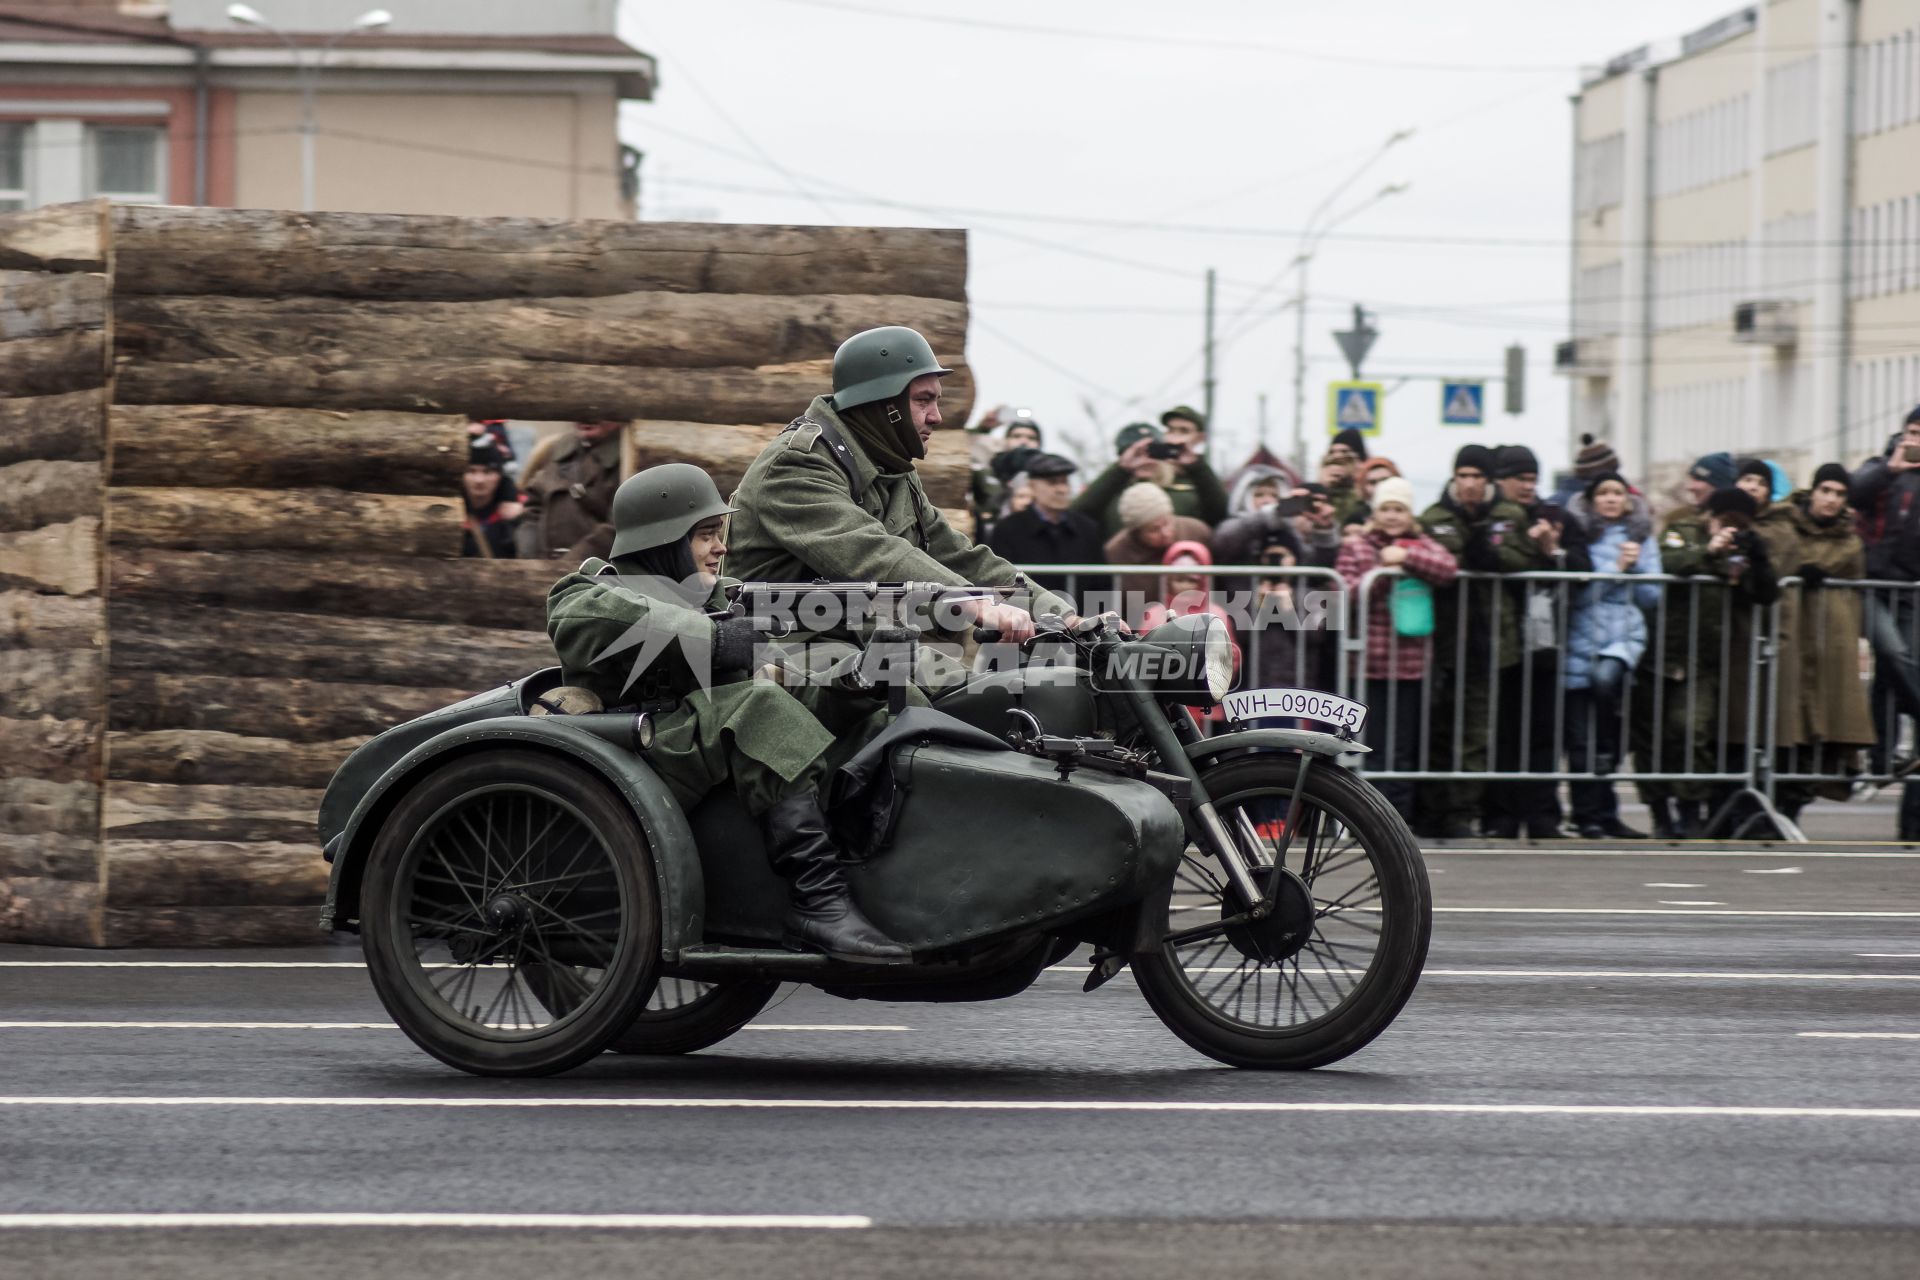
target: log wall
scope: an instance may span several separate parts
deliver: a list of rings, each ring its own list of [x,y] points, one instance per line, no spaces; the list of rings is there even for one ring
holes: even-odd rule
[[[0,938],[129,946],[312,941],[325,878],[312,827],[320,790],[346,752],[384,727],[553,661],[542,627],[544,594],[563,566],[458,559],[466,418],[632,419],[632,462],[696,461],[730,490],[760,447],[828,385],[832,349],[853,331],[891,322],[920,327],[950,364],[948,418],[963,423],[973,394],[966,369],[965,234],[933,230],[553,222],[85,205],[0,218],[0,554],[0,643],[8,762],[0,762]],[[940,506],[964,503],[968,452],[957,430],[937,436],[922,474]]]
[[[103,873],[98,835],[102,798],[102,750],[106,719],[105,622],[101,564],[105,430],[110,338],[105,214],[98,206],[75,206],[0,219],[0,939],[97,946],[102,940]]]

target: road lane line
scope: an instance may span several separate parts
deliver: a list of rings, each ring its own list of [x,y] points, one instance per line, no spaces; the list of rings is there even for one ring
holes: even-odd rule
[[[134,968],[191,969],[214,968],[257,969],[344,969],[365,970],[364,962],[248,961],[151,961],[91,960],[0,960],[0,968]]]
[[[79,1030],[96,1029],[217,1030],[398,1030],[392,1022],[278,1022],[256,1021],[126,1021],[0,1020],[0,1030],[25,1029]],[[742,1031],[791,1032],[906,1032],[912,1029],[904,1025],[857,1024],[747,1024]]]
[[[1790,867],[1770,868],[1761,869],[1757,868],[1744,868],[1742,873],[1749,874],[1776,875],[1793,875],[1802,873],[1802,868],[1795,866]]]
[[[1559,906],[1543,907],[1443,906],[1435,906],[1431,909],[1437,914],[1550,915],[1663,916],[1711,916],[1757,918],[1837,918],[1860,919],[1920,919],[1920,911],[1770,910],[1677,908],[1634,908]]]
[[[1920,952],[1910,952],[1908,953],[1853,953],[1858,958],[1920,958]]]
[[[1661,889],[1695,889],[1705,887],[1705,884],[1693,883],[1669,882],[1648,882],[1642,887]]]
[[[1902,973],[1851,973],[1651,970],[1524,969],[1501,968],[1426,968],[1421,978],[1547,978],[1589,980],[1651,979],[1664,980],[1808,981],[1813,982],[1842,981],[1920,983],[1920,974]],[[1362,968],[1330,969],[1324,966],[1303,966],[1301,971],[1311,977],[1329,974],[1356,976],[1364,972]],[[1229,973],[1242,971],[1241,966],[1212,966],[1185,969],[1189,973]],[[1085,967],[1062,964],[1050,967],[1048,971],[1084,976]],[[1270,974],[1280,972],[1274,968],[1266,971]]]
[[[871,1217],[846,1215],[601,1214],[334,1212],[246,1212],[236,1213],[34,1213],[0,1214],[0,1229],[80,1229],[348,1227],[526,1229],[865,1229],[874,1225]]]
[[[1660,900],[1662,905],[1678,907],[1718,907],[1725,906],[1724,901],[1708,900]]]
[[[1781,851],[1778,847],[1725,850],[1643,849],[1492,848],[1430,847],[1422,850],[1425,858],[1460,856],[1535,857],[1554,859],[1585,857],[1688,858],[1720,859],[1735,858],[1746,860],[1779,858]],[[1812,851],[1795,848],[1795,858],[1801,860],[1920,860],[1920,852],[1891,850],[1887,851],[1854,851],[1848,850]]]
[[[350,1109],[673,1110],[928,1111],[1010,1112],[1433,1115],[1605,1118],[1808,1119],[1920,1121],[1920,1107],[1875,1107],[1609,1104],[1236,1101],[740,1098],[611,1097],[217,1096],[22,1095],[0,1097],[0,1108],[175,1108]]]
[[[1809,1031],[1796,1034],[1801,1038],[1838,1039],[1869,1039],[1920,1040],[1920,1032],[1851,1032]]]

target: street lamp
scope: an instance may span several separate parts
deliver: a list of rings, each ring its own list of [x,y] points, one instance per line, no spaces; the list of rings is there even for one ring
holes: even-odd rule
[[[1391,134],[1367,160],[1330,192],[1310,216],[1302,230],[1293,266],[1299,270],[1298,292],[1294,300],[1296,311],[1296,339],[1294,349],[1293,459],[1301,475],[1306,476],[1306,453],[1304,432],[1305,340],[1305,320],[1308,301],[1308,268],[1322,238],[1342,224],[1380,201],[1405,191],[1410,184],[1403,182],[1389,184],[1370,198],[1325,225],[1320,225],[1321,218],[1337,199],[1350,188],[1392,148],[1413,136],[1414,130],[1404,129]]]
[[[353,23],[318,46],[310,63],[303,55],[303,47],[284,31],[270,23],[259,11],[244,3],[229,4],[225,12],[230,21],[240,25],[259,28],[276,36],[287,46],[292,56],[302,100],[301,150],[303,209],[310,212],[315,209],[317,124],[316,97],[318,76],[332,50],[347,36],[386,27],[392,23],[393,15],[385,9],[372,9],[360,15]]]

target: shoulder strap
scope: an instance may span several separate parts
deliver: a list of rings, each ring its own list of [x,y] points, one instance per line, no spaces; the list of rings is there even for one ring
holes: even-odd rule
[[[863,500],[865,487],[860,478],[854,465],[850,447],[838,427],[829,422],[811,419],[803,415],[791,422],[785,430],[791,431],[808,424],[818,428],[822,439],[828,444],[830,455],[848,479],[853,500],[857,503]]]

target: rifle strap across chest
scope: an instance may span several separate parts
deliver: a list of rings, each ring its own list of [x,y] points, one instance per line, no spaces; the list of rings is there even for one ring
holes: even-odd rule
[[[811,419],[803,415],[790,423],[785,430],[791,431],[807,425],[816,426],[828,447],[829,455],[845,474],[849,483],[852,498],[857,503],[861,502],[864,496],[865,487],[854,464],[851,447],[838,427],[830,422]]]

